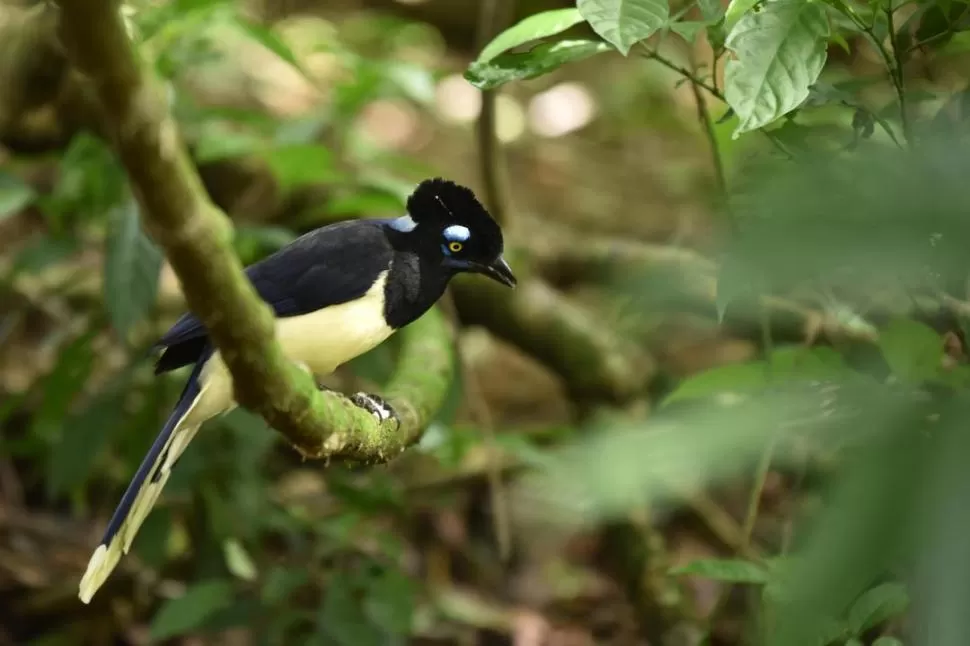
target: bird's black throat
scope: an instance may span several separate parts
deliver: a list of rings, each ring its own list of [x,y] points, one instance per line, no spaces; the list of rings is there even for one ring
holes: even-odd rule
[[[399,329],[419,318],[433,306],[443,294],[448,282],[455,272],[425,259],[415,251],[399,250],[394,253],[385,286],[384,316],[388,325],[395,329]]]

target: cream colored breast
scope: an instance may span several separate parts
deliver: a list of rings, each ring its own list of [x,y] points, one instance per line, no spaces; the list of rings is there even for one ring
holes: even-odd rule
[[[384,318],[384,288],[388,272],[384,271],[364,296],[354,301],[330,307],[300,316],[277,319],[276,326],[277,338],[285,354],[292,360],[307,367],[317,376],[326,376],[342,364],[372,349],[388,338],[395,331],[387,325]],[[192,423],[200,423],[235,407],[232,390],[231,378],[220,353],[216,352],[203,369],[201,380],[204,394],[192,411]]]
[[[388,338],[395,331],[386,324],[384,316],[384,290],[388,272],[383,271],[372,287],[359,299],[300,316],[277,319],[277,337],[285,354],[294,361],[306,364],[314,374],[320,376],[328,374],[342,364],[372,349]]]

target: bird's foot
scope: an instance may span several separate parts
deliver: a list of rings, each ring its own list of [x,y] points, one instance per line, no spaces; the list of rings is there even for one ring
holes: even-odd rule
[[[399,423],[400,422],[394,409],[382,398],[373,394],[362,392],[357,392],[349,398],[356,406],[365,410],[375,416],[379,424],[387,420],[392,418]]]

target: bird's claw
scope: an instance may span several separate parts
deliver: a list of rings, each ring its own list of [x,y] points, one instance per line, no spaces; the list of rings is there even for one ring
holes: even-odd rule
[[[350,396],[350,400],[358,407],[365,410],[370,413],[377,419],[378,423],[382,423],[387,420],[392,418],[398,421],[397,415],[393,408],[382,398],[373,394],[363,392],[359,392]]]

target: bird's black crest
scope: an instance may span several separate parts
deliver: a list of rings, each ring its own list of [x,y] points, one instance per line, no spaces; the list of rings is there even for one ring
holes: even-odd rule
[[[499,234],[498,226],[486,209],[479,201],[471,189],[441,178],[433,178],[421,182],[407,200],[407,210],[414,221],[420,225],[425,223],[434,225],[448,223],[462,224],[476,230]]]

